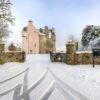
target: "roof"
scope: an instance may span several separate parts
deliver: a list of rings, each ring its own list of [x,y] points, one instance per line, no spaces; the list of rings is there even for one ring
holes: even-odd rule
[[[24,26],[23,31],[27,31],[27,27],[25,27]]]

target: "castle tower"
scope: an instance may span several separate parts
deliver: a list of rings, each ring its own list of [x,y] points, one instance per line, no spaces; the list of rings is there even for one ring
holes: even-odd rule
[[[51,51],[56,51],[56,40],[55,29],[53,28],[49,30],[49,34],[48,43],[48,52]]]
[[[24,27],[22,31],[22,50],[26,52],[27,54],[28,52],[28,36],[27,31],[27,27]]]
[[[51,36],[52,46],[53,44],[52,49],[52,51],[56,51],[56,39],[55,30],[56,29],[52,28]]]
[[[24,27],[22,33],[22,48],[25,52],[29,54],[32,53],[39,53],[39,34],[37,29],[33,26],[33,22],[31,21],[29,21],[27,27]]]
[[[44,33],[47,34],[48,34],[49,31],[48,26],[45,26],[44,29]]]
[[[40,28],[39,31],[40,32],[39,37],[39,53],[46,54],[44,53],[48,53],[47,45],[48,33],[48,26],[45,26],[44,29]]]

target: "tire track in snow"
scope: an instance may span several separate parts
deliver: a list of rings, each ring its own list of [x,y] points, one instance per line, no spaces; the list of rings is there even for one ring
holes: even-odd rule
[[[90,100],[88,98],[83,95],[72,88],[66,84],[59,78],[48,68],[47,67],[46,71],[43,72],[43,73],[37,81],[34,81],[36,82],[32,84],[29,88],[28,90],[28,88],[24,91],[23,92],[20,96],[19,94],[18,97],[13,95],[13,97],[17,97],[12,100],[22,100],[20,99],[27,100],[25,99],[27,95],[29,95],[31,91],[32,91],[37,87],[39,86],[37,85],[40,85],[42,81],[46,78],[48,72],[53,76],[54,80],[53,79],[51,83],[50,83],[48,88],[46,88],[46,89],[42,95],[41,95],[39,100],[46,100],[50,97],[56,87],[60,92],[62,93],[60,94],[64,96],[66,100]],[[12,89],[7,91],[4,93],[0,94],[0,96],[6,95],[8,93],[14,90],[16,88],[12,88]]]
[[[30,86],[31,87],[22,93],[24,94],[21,94],[18,98],[18,100],[21,100],[19,99],[24,98],[25,95],[28,94],[38,86],[45,78],[47,74],[47,68],[46,70],[35,83]],[[13,91],[14,91],[17,86],[13,87],[15,88],[9,89],[9,90],[5,92],[0,94],[0,97],[5,95]],[[28,71],[30,69],[28,68],[24,71],[23,72],[23,73]],[[11,79],[15,78],[13,77],[14,78],[9,78]],[[19,75],[21,75],[20,73]],[[16,76],[18,76],[17,74]],[[15,97],[15,96],[14,95],[14,97]]]
[[[67,100],[74,100],[74,98],[64,89],[57,83],[55,83],[55,89],[56,87],[65,98]]]
[[[46,70],[40,77],[36,82],[35,80],[35,83],[31,85],[29,89],[23,92],[23,94],[21,94],[20,98],[24,98],[26,94],[27,95],[28,94],[33,90],[44,80],[47,75],[48,72],[47,69]]]
[[[13,91],[14,91],[14,90],[17,85],[15,87],[11,89],[6,91],[6,92],[0,94],[0,98],[1,97]]]
[[[29,68],[27,68],[27,69],[20,73],[8,79],[1,82],[0,83],[0,84],[8,81],[17,77],[21,75],[29,70]],[[8,90],[3,93],[0,94],[0,98],[1,97],[13,91],[14,91],[17,86],[17,85],[12,88]],[[19,84],[18,83],[18,85],[19,85]]]
[[[13,99],[11,100],[21,100],[21,98],[19,99],[20,94],[21,90],[22,84],[18,84],[15,88],[14,90]]]
[[[31,87],[32,88],[30,88],[24,92],[21,96],[21,98],[25,98],[23,97],[28,94],[33,90],[40,84],[41,84],[41,83],[45,78],[47,76],[47,72],[49,72],[54,78],[53,82],[51,82],[51,84],[49,86],[41,96],[39,100],[46,100],[50,97],[56,87],[60,92],[62,93],[60,94],[64,96],[66,100],[90,100],[88,98],[76,91],[66,84],[61,80],[48,68],[47,69],[43,74],[44,75],[41,75],[40,79],[37,80]]]
[[[28,89],[28,75],[29,71],[28,70],[25,74],[23,81],[23,92],[27,91]],[[24,95],[24,98],[22,99],[26,100],[30,100],[30,98],[29,94]]]
[[[89,100],[89,99],[80,93],[75,90],[65,83],[60,79],[48,68],[47,67],[48,70],[52,75],[57,83],[58,84],[59,84],[63,87],[70,93],[72,97],[76,97],[80,100]],[[61,90],[62,90],[62,89],[61,88]],[[74,98],[74,100],[75,100],[75,99]]]
[[[55,82],[53,80],[48,87],[44,92],[42,96],[41,96],[39,100],[47,100],[50,96],[54,90],[55,88]]]
[[[30,69],[28,68],[26,69],[25,70],[21,72],[16,75],[14,75],[14,76],[0,82],[0,84],[1,84],[13,79],[19,76],[28,70]]]

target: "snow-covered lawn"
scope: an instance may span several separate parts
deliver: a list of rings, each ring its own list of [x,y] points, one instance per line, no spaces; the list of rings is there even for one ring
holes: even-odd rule
[[[100,96],[100,65],[95,65],[95,68],[92,67],[92,65],[68,65],[64,63],[60,63],[58,62],[52,63],[49,58],[49,55],[43,54],[34,54],[30,55],[27,55],[27,58],[25,63],[7,63],[3,65],[0,65],[0,100],[48,100],[46,99],[51,100],[99,100]]]

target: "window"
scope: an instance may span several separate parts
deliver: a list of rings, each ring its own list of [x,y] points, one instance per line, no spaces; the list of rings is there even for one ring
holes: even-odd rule
[[[32,53],[32,50],[30,50],[30,53]]]
[[[36,47],[36,43],[35,42],[34,47]]]

